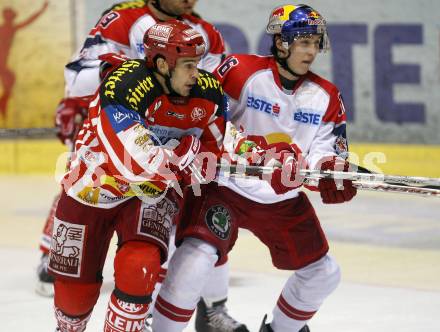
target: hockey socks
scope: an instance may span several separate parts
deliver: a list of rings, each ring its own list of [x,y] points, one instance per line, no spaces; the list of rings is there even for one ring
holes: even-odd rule
[[[281,332],[300,331],[318,310],[325,299],[337,286],[340,280],[340,272],[339,267],[333,258],[327,255],[319,260],[296,271],[287,281],[273,311],[273,319],[270,325],[273,330]]]
[[[139,332],[143,330],[145,318],[146,318],[150,299],[146,300],[145,297],[129,297],[116,289],[112,294],[109,303],[106,315],[106,319],[104,328],[104,332]],[[141,302],[148,302],[149,303],[143,303]]]
[[[54,307],[55,311],[55,315],[57,322],[57,331],[62,332],[80,332],[85,331],[86,327],[91,315],[91,310],[89,313],[76,317],[71,317],[65,314],[58,308]]]
[[[163,283],[156,302],[153,314],[153,331],[180,332],[186,327],[195,309],[206,282],[210,276],[214,266],[218,258],[216,248],[206,242],[193,238],[187,238],[180,247],[176,250],[169,263],[167,276]]]

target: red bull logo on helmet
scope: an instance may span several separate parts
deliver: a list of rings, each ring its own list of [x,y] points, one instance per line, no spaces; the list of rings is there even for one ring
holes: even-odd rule
[[[272,16],[283,16],[284,14],[284,7],[281,7],[276,9],[272,12]]]
[[[323,18],[319,13],[313,10],[309,13],[308,14],[307,24],[310,25],[326,25],[326,21]]]
[[[321,18],[319,19],[308,19],[307,22],[308,25],[326,25],[326,20]]]
[[[311,11],[309,14],[309,17],[315,19],[316,19],[320,18],[320,14],[315,11]]]
[[[297,7],[293,5],[283,5],[285,6],[278,7],[274,9],[271,13],[269,20],[269,22],[266,28],[266,31],[271,34],[277,33],[281,33],[280,32],[282,26],[289,18],[290,13],[296,9],[297,9]]]
[[[285,21],[289,19],[289,17],[290,13],[296,9],[297,7],[293,5],[285,5],[275,10],[272,15],[273,17],[278,16],[280,20]]]

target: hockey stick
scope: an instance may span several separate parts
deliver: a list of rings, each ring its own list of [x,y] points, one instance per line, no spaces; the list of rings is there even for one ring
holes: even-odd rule
[[[396,184],[428,187],[426,186],[438,187],[440,190],[440,178],[417,177],[407,176],[388,175],[377,173],[373,173],[362,167],[361,172],[345,172],[325,170],[327,171],[315,170],[301,169],[299,173],[302,176],[309,179],[314,179],[318,180],[324,178],[339,180],[363,181],[372,182],[383,182],[391,184]],[[239,165],[218,164],[218,168],[223,171],[228,172],[232,174],[253,175],[269,174],[273,172],[274,168],[265,166]]]
[[[440,178],[415,177],[407,176],[388,175],[377,173],[366,173],[350,172],[332,171],[328,170],[324,171],[318,170],[310,170],[304,169],[299,172],[300,175],[310,179],[317,179],[328,178],[338,180],[347,180],[363,182],[384,182],[390,184],[397,184],[410,186],[433,187],[438,187],[440,190]]]
[[[372,183],[355,181],[353,184],[357,189],[372,191],[379,191],[386,192],[401,193],[417,195],[428,196],[440,197],[440,189],[431,188],[405,185],[396,185],[384,183]]]
[[[419,195],[440,197],[440,178],[435,178],[417,177],[403,176],[387,175],[371,172],[367,169],[361,167],[359,172],[347,172],[311,170],[303,169],[298,173],[306,178],[305,184],[316,185],[317,181],[324,178],[338,180],[351,180],[356,188],[364,190],[415,194]],[[226,176],[230,175],[235,176],[258,176],[264,174],[271,174],[275,168],[264,166],[234,165],[222,164],[218,164],[219,170],[223,172]]]
[[[49,127],[43,127],[39,128],[0,128],[0,139],[15,139],[24,138],[29,139],[48,138],[52,138],[57,134],[58,130],[57,128]]]

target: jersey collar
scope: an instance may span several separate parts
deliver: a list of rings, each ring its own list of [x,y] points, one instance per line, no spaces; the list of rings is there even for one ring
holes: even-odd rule
[[[279,88],[280,90],[284,92],[285,91],[282,86],[281,83],[279,71],[274,57],[271,57],[269,64],[269,68],[271,69],[276,84]],[[301,76],[296,83],[293,88],[292,93],[293,94],[310,74],[310,71],[303,75]]]

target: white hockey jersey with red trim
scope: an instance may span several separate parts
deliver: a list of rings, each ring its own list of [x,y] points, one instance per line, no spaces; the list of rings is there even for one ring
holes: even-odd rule
[[[216,69],[215,74],[221,83],[230,103],[229,120],[251,140],[257,141],[264,149],[267,144],[280,142],[295,143],[301,150],[310,168],[314,168],[322,157],[339,155],[345,159],[348,149],[346,134],[346,116],[344,106],[339,91],[333,84],[310,71],[298,81],[292,91],[287,91],[282,88],[275,60],[272,56],[240,55],[231,55]],[[272,203],[294,197],[298,195],[298,190],[294,190],[282,195],[277,195],[266,181],[251,179],[229,178],[221,177],[220,182],[243,196],[261,203]]]
[[[117,4],[104,14],[97,24],[90,32],[84,44],[79,52],[70,63],[65,67],[66,96],[71,97],[93,95],[99,84],[99,67],[100,63],[99,56],[108,53],[123,54],[132,59],[144,59],[143,40],[145,31],[158,21],[148,7],[147,1],[143,2]],[[183,15],[181,19],[203,35],[206,45],[206,52],[199,64],[199,68],[212,72],[220,63],[224,57],[225,49],[223,39],[221,35],[214,26],[200,18],[190,15]]]

